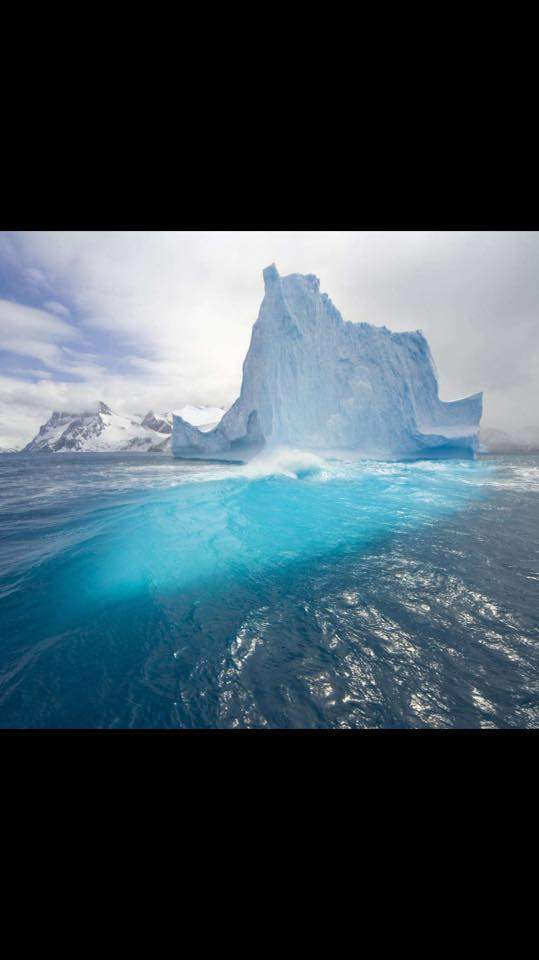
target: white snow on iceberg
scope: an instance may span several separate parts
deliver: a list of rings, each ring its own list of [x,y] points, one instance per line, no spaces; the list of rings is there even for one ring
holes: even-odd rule
[[[179,415],[173,415],[172,453],[177,457],[211,459],[249,459],[265,447],[286,446],[338,455],[340,451],[374,459],[473,457],[477,451],[479,426],[482,410],[482,393],[449,403],[439,400],[437,377],[427,341],[421,332],[397,333],[365,323],[346,323],[325,292],[320,294],[319,281],[314,275],[294,274],[281,278],[274,264],[264,270],[265,294],[244,363],[241,395],[215,428],[205,432]]]

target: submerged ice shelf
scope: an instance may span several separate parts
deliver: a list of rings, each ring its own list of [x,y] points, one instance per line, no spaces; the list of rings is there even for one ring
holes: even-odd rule
[[[138,454],[26,457],[0,459],[0,512],[4,537],[0,554],[0,726],[89,728],[342,727],[538,726],[536,581],[532,543],[537,517],[539,457],[402,462],[332,461],[289,449],[268,452],[244,465],[181,461]]]
[[[421,332],[397,333],[365,323],[345,322],[326,294],[320,292],[318,279],[313,275],[294,274],[281,278],[274,264],[264,270],[265,294],[244,363],[240,396],[215,428],[205,433],[179,416],[173,416],[172,453],[179,458],[223,459],[250,459],[266,447],[287,446],[314,451],[346,452],[373,459],[473,457],[478,449],[478,434],[482,408],[482,393],[449,403],[439,400],[437,377],[427,341]]]

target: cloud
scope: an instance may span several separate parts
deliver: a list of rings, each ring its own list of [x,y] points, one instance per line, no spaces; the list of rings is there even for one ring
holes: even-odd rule
[[[70,312],[67,307],[60,303],[56,301],[47,301],[43,304],[43,308],[49,312],[57,315],[61,317],[70,317]]]
[[[32,336],[45,340],[59,340],[70,339],[77,336],[77,332],[69,325],[48,311],[16,303],[0,298],[0,338],[7,337],[12,338]]]
[[[261,270],[275,260],[281,273],[314,272],[346,320],[383,324],[393,330],[424,329],[438,368],[442,398],[451,399],[484,389],[486,423],[504,428],[537,421],[535,380],[539,357],[539,234],[531,233],[327,232],[202,232],[22,233],[0,237],[0,263],[8,282],[18,269],[17,282],[33,309],[10,302],[10,316],[0,330],[8,349],[13,351],[13,371],[21,368],[15,356],[36,357],[55,378],[39,380],[32,384],[30,411],[40,409],[41,423],[56,404],[74,406],[87,398],[102,399],[126,412],[169,409],[187,402],[229,405],[239,392],[242,364],[263,293]],[[17,299],[14,280],[7,302]],[[13,312],[18,305],[20,322]]]
[[[86,379],[105,372],[105,367],[97,363],[98,357],[84,350],[80,331],[48,311],[0,299],[0,350],[13,354],[14,360],[11,374],[17,369],[15,357],[27,357],[39,360],[50,369],[36,372],[41,376],[54,371],[76,377]],[[66,344],[77,341],[80,348],[74,349]],[[30,371],[23,369],[21,375],[28,376]]]

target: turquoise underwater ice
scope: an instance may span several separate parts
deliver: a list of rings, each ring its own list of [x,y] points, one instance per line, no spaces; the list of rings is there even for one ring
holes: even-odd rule
[[[246,465],[192,463],[134,455],[3,457],[0,520],[0,726],[318,727],[329,726],[525,726],[537,721],[537,612],[529,540],[537,526],[537,460],[421,461],[407,464],[325,460],[307,453],[279,451]]]

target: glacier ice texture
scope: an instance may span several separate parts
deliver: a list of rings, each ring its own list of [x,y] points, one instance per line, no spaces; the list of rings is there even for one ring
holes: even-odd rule
[[[351,454],[371,459],[392,460],[423,458],[473,457],[477,451],[479,426],[482,410],[482,392],[450,403],[439,400],[436,372],[427,341],[421,331],[398,333],[366,323],[345,322],[326,293],[321,293],[317,276],[293,274],[281,278],[274,263],[263,271],[265,294],[244,363],[240,396],[215,428],[205,433],[176,414],[173,419],[172,452],[176,457],[211,459],[250,459],[265,447],[286,446],[321,452],[327,455]]]

